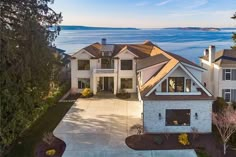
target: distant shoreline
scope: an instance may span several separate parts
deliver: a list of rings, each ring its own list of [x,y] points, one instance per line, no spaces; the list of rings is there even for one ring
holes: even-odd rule
[[[220,31],[221,29],[220,28],[210,27],[172,27],[170,28],[163,28],[166,29],[172,29],[187,30],[195,30],[210,31]]]
[[[141,30],[137,28],[127,27],[99,27],[83,26],[62,26],[64,25],[61,26],[62,30]]]

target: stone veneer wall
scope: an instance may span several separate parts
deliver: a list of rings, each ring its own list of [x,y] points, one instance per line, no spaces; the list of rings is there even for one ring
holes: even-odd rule
[[[143,107],[144,132],[147,133],[154,133],[171,132],[169,133],[191,132],[191,128],[193,127],[197,128],[199,133],[208,133],[212,131],[212,101],[210,100],[194,100],[188,101],[190,100],[182,101],[175,100],[173,101],[161,101],[158,100],[154,101],[143,101]],[[190,109],[191,114],[190,119],[190,126],[165,126],[165,119],[166,109]],[[199,114],[198,115],[198,119],[195,118],[195,113]],[[159,121],[159,112],[161,114],[161,118]]]

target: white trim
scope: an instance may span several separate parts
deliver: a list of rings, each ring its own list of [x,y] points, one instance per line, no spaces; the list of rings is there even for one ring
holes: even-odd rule
[[[172,71],[168,71],[170,72],[163,78],[159,81],[159,83],[154,86],[145,96],[149,96],[158,86],[160,84],[166,79],[167,79],[167,78],[172,72],[178,68],[180,63],[176,64],[178,65],[174,65],[176,66],[170,70]]]
[[[138,70],[137,72],[141,72],[141,71],[149,69],[160,65],[166,64],[168,61],[164,61],[166,62],[162,62],[148,67]]]
[[[194,66],[183,62],[181,62],[182,64],[189,67],[203,72],[208,70],[206,70],[206,69]]]
[[[92,57],[96,57],[90,53],[86,50],[84,49],[82,49],[78,51],[71,56],[73,57],[77,54],[79,54],[83,52],[85,52]]]
[[[211,63],[203,59],[201,59],[201,62],[210,66],[211,66]]]
[[[179,67],[181,67],[196,84],[198,84],[198,86],[202,88],[207,94],[208,96],[212,96],[212,94],[198,81],[200,80],[198,80],[193,76],[191,72],[188,71],[190,70],[188,70],[180,63],[178,63],[165,77],[160,80],[162,81],[158,81],[160,82],[154,86],[145,96],[149,96],[163,81],[164,80],[171,75],[171,73]]]
[[[206,92],[208,96],[212,96],[212,94],[201,84],[199,80],[198,80],[193,76],[191,72],[189,72],[189,70],[185,68],[181,63],[180,66],[192,79],[193,79],[195,83],[196,83]]]
[[[156,90],[155,94],[158,95],[201,95],[201,92],[157,92]]]
[[[137,55],[136,55],[132,52],[126,48],[126,49],[119,51],[117,55],[113,56],[116,57],[118,57],[121,53],[128,52],[132,54],[133,56],[138,57]]]

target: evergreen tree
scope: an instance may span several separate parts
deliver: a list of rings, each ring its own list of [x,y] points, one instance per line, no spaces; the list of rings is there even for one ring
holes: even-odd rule
[[[62,21],[62,16],[53,11],[48,5],[49,3],[53,3],[53,0],[1,0],[0,3],[0,66],[0,122],[0,147],[5,148],[15,140],[23,131],[29,127],[32,123],[47,107],[45,99],[49,91],[49,87],[51,79],[52,68],[55,61],[49,47],[55,39],[58,33],[58,24]]]
[[[233,33],[233,34],[232,38],[235,44],[233,44],[235,45],[231,48],[236,49],[236,33]],[[233,15],[232,19],[236,20],[236,11],[234,15]]]

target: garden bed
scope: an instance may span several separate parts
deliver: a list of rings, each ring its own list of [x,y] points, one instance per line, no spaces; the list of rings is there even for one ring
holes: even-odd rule
[[[181,144],[178,142],[178,138],[179,134],[170,134],[167,140],[167,137],[165,137],[169,134],[146,134],[142,135],[133,135],[126,138],[126,143],[129,148],[136,150],[163,150],[184,149],[194,149],[200,154],[208,153],[208,156],[203,155],[201,156],[199,154],[199,157],[226,157],[235,157],[236,155],[236,151],[228,150],[227,149],[227,154],[224,156],[223,153],[223,146],[216,138],[213,134],[199,134],[198,138],[193,139],[193,134],[188,134],[188,136],[190,144],[185,146]],[[161,142],[158,145],[156,141],[155,143],[155,139],[157,136],[162,140],[160,141],[158,139],[158,143]]]
[[[46,143],[42,141],[36,146],[35,152],[35,156],[38,157],[49,157],[46,155],[46,151],[52,149],[54,149],[56,151],[54,155],[51,157],[61,157],[64,152],[65,148],[66,148],[66,144],[61,140],[55,137],[55,139],[51,145],[49,145]]]
[[[9,150],[8,154],[4,155],[7,157],[33,157],[35,153],[35,150],[37,146],[42,140],[43,134],[46,132],[53,132],[53,131],[61,120],[71,107],[74,103],[59,103],[55,105],[54,105],[47,110],[46,113],[41,116],[24,134],[13,144]],[[59,143],[61,142],[56,142]]]
[[[70,94],[63,100],[76,100],[81,97],[81,93],[78,93],[74,94]]]

